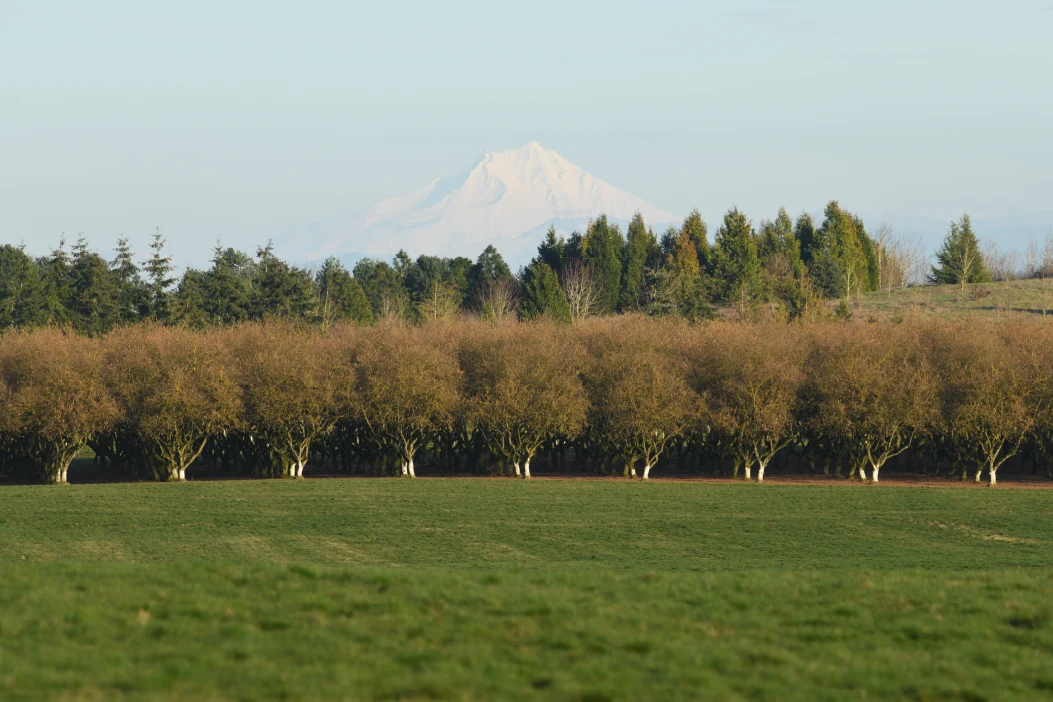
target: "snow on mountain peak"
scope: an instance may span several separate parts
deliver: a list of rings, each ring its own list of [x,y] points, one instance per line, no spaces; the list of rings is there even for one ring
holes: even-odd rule
[[[679,218],[594,177],[534,140],[519,149],[486,153],[474,167],[458,175],[439,179],[412,193],[383,200],[359,218],[347,217],[324,221],[291,233],[284,248],[290,257],[301,260],[318,260],[332,254],[350,260],[364,256],[388,258],[402,248],[413,257],[422,254],[475,257],[487,244],[493,244],[513,266],[527,262],[547,228],[554,225],[562,234],[584,229],[590,219],[605,213],[611,221],[625,223],[638,211],[654,228],[678,222]]]

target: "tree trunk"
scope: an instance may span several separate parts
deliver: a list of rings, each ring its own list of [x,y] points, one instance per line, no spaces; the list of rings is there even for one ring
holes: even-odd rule
[[[872,464],[872,482],[876,485],[879,481],[879,472],[883,464]]]
[[[994,463],[993,459],[989,466],[989,486],[993,487],[996,485],[997,481],[996,475],[998,468]]]
[[[745,480],[750,481],[752,478],[751,470],[752,472],[752,462],[747,460],[743,462],[744,474]]]
[[[977,470],[975,474],[975,480],[976,484],[981,482],[982,473],[984,469],[984,465],[981,465]]]
[[[645,463],[644,469],[642,475],[642,480],[646,481],[649,480],[649,474],[651,467],[650,463]]]
[[[527,479],[531,478],[530,469],[530,460],[526,459],[523,464],[523,478]]]
[[[514,461],[513,463],[515,475],[517,477],[521,477],[522,475],[520,468],[520,464],[518,461]]]
[[[402,462],[401,465],[401,474],[404,478],[408,476],[408,465],[406,462]]]
[[[767,461],[758,461],[757,481],[758,483],[763,482]]]
[[[416,477],[415,472],[414,466],[414,462],[412,458],[410,458],[407,465],[408,467],[408,473],[409,477],[414,478]]]

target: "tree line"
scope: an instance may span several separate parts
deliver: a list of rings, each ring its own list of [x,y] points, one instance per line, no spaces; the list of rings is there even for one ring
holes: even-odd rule
[[[189,269],[177,277],[160,232],[155,233],[147,260],[138,261],[126,238],[119,239],[114,260],[107,261],[82,238],[69,251],[63,242],[47,256],[32,259],[21,246],[0,245],[0,329],[64,326],[87,335],[100,335],[118,327],[147,321],[196,329],[280,318],[313,324],[325,329],[342,321],[368,325],[385,318],[417,323],[469,314],[495,320],[549,318],[563,323],[622,312],[700,320],[714,317],[714,303],[730,304],[743,320],[755,316],[761,304],[770,304],[775,317],[788,321],[814,319],[825,314],[824,299],[847,299],[860,292],[887,290],[922,281],[925,258],[917,241],[897,238],[887,226],[868,234],[860,218],[830,201],[820,223],[805,213],[793,220],[782,208],[774,219],[754,223],[736,207],[726,212],[711,242],[707,224],[697,210],[659,236],[636,214],[625,233],[603,215],[566,239],[550,228],[531,263],[514,274],[494,246],[488,246],[475,260],[400,253],[390,262],[362,258],[350,271],[333,257],[313,271],[280,260],[269,243],[253,255],[216,245],[209,269]],[[953,225],[928,276],[930,283],[985,283],[991,276],[967,215]]]
[[[88,445],[102,468],[133,479],[186,480],[188,473],[300,478],[312,471],[414,476],[423,465],[429,472],[531,475],[532,470],[617,474],[648,479],[652,471],[724,473],[762,481],[777,458],[802,470],[876,481],[890,461],[927,459],[936,470],[995,483],[1000,466],[1018,454],[1048,474],[1053,443],[1053,328],[1040,322],[989,324],[802,324],[779,327],[731,322],[702,323],[624,315],[570,326],[546,320],[528,324],[469,321],[415,325],[388,321],[369,327],[338,323],[325,331],[284,321],[241,324],[204,330],[154,324],[119,329],[99,338],[51,328],[12,331],[0,336],[0,460],[7,475],[51,483],[67,483],[71,461]]]

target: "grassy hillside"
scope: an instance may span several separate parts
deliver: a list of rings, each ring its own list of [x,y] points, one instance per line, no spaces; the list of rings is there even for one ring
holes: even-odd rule
[[[581,700],[662,699],[1040,699],[1053,694],[1053,501],[1050,490],[1011,490],[542,480],[353,480],[257,481],[2,488],[0,497],[0,699],[538,699]]]
[[[872,315],[880,320],[895,317],[931,317],[951,319],[981,315],[994,316],[1053,316],[1053,279],[1036,279],[987,283],[982,285],[969,285],[964,289],[954,285],[930,286],[900,289],[890,292],[878,292],[862,295],[852,306],[853,315],[865,319]]]
[[[955,285],[926,286],[863,294],[852,300],[850,306],[854,320],[865,321],[872,319],[882,321],[917,318],[960,319],[980,316],[990,318],[1053,317],[1053,278],[1042,280],[1035,279],[987,283],[979,286],[970,285],[963,289]],[[720,315],[730,319],[736,319],[736,312],[728,305],[718,305]],[[829,300],[826,304],[831,314],[841,301]]]

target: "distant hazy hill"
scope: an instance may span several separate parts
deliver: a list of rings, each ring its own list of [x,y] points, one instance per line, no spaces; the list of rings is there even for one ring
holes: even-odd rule
[[[553,224],[562,234],[578,229],[583,231],[589,220],[604,212],[614,222],[626,223],[638,210],[656,232],[682,219],[595,177],[534,141],[520,149],[487,154],[467,172],[436,180],[417,191],[380,202],[363,215],[329,219],[292,231],[281,243],[281,253],[295,261],[316,261],[333,254],[348,262],[364,256],[388,258],[403,248],[413,257],[422,254],[475,257],[488,244],[494,244],[512,265],[524,263],[532,256],[546,229]]]

